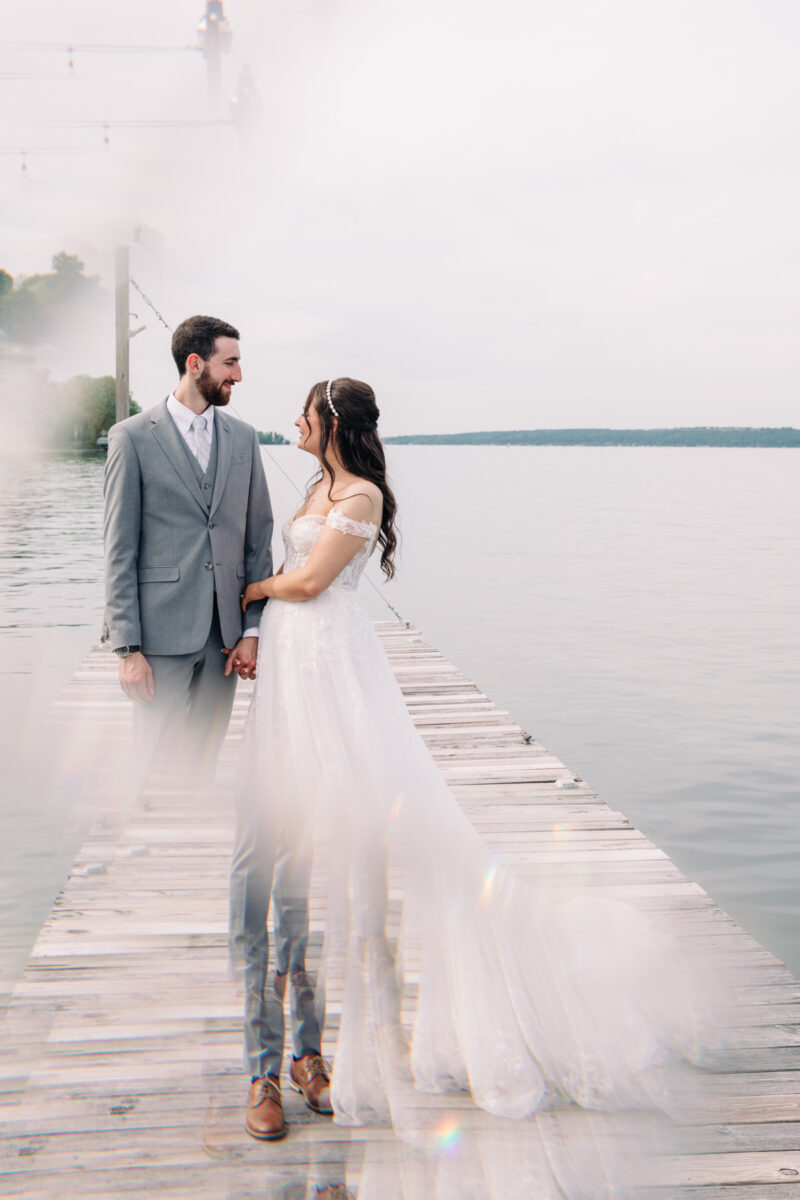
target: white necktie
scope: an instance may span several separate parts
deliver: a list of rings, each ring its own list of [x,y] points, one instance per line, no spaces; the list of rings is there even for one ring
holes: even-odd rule
[[[208,464],[210,454],[210,447],[205,432],[207,425],[207,419],[202,416],[195,416],[191,423],[191,428],[194,435],[194,453],[204,474]]]

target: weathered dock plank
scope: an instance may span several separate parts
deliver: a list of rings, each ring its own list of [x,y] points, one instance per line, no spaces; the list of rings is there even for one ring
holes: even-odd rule
[[[241,996],[228,976],[226,956],[227,871],[233,833],[230,784],[253,687],[240,684],[216,789],[189,794],[171,779],[154,780],[130,809],[111,767],[128,735],[128,707],[118,688],[113,656],[95,647],[53,712],[57,728],[69,731],[69,765],[83,771],[82,786],[110,798],[107,810],[87,839],[37,942],[5,1017],[0,1055],[0,1116],[3,1132],[0,1190],[4,1196],[45,1197],[151,1195],[199,1198],[313,1194],[314,1185],[340,1181],[371,1196],[403,1197],[398,1183],[409,1152],[386,1126],[348,1131],[312,1115],[286,1090],[291,1133],[285,1143],[267,1148],[250,1141],[242,1131]],[[525,1124],[524,1156],[541,1147],[541,1196],[571,1193],[570,1174],[589,1168],[596,1196],[761,1200],[800,1195],[800,983],[676,868],[665,854],[527,734],[412,628],[383,622],[377,628],[413,719],[459,803],[499,860],[558,889],[596,888],[647,910],[655,922],[710,954],[740,995],[735,1048],[714,1052],[677,1127],[671,1153],[649,1163],[648,1187],[629,1190],[612,1173],[632,1148],[614,1125],[582,1110],[545,1114]],[[432,1117],[463,1131],[458,1155],[437,1162],[440,1188],[464,1195],[480,1175],[488,1197],[511,1195],[498,1181],[503,1162],[519,1162],[519,1124],[485,1119],[464,1094],[419,1098]],[[318,877],[311,888],[311,945],[318,948],[325,919],[325,883]],[[339,1024],[341,989],[333,979],[329,989],[329,1052]],[[403,997],[403,1018],[411,1018],[416,992],[412,970]],[[391,890],[390,929],[400,920],[401,895]]]

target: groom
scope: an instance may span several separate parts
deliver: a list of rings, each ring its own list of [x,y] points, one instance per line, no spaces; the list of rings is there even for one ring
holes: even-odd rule
[[[121,422],[110,429],[105,491],[106,633],[119,662],[120,684],[134,706],[137,765],[142,779],[160,750],[194,783],[210,782],[229,721],[237,673],[243,678],[255,676],[261,603],[249,604],[244,631],[240,600],[247,584],[271,576],[272,513],[255,430],[225,413],[233,386],[241,380],[238,330],[224,321],[195,315],[176,328],[171,347],[180,379],[173,393],[157,407]],[[263,803],[245,755],[238,800],[240,811],[231,887],[232,949],[244,953],[246,986],[245,1052],[251,1076],[246,1128],[254,1137],[270,1140],[286,1135],[279,1081],[284,1041],[283,1001],[288,986],[291,1001],[293,1054],[289,1078],[315,1112],[330,1113],[329,1079],[320,1052],[319,998],[304,965],[308,930],[308,854],[298,845],[286,850],[263,842],[257,815]],[[268,976],[267,918],[271,892],[277,937],[275,970]]]
[[[230,718],[237,675],[254,678],[258,649],[258,623],[263,604],[250,605],[243,632],[240,599],[247,583],[271,576],[272,511],[256,433],[251,427],[225,414],[233,386],[241,380],[239,333],[231,324],[209,316],[193,316],[182,322],[174,332],[171,346],[180,381],[165,401],[110,428],[105,483],[106,636],[117,658],[121,688],[133,702],[137,766],[141,780],[162,752],[194,783],[210,784]]]

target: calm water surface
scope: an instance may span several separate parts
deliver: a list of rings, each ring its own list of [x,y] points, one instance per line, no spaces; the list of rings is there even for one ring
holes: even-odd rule
[[[800,972],[800,887],[797,880],[800,687],[797,605],[800,588],[800,462],[796,451],[649,448],[391,447],[390,464],[400,504],[403,544],[398,581],[383,590],[394,606],[517,720],[643,830],[762,942]],[[0,510],[3,772],[0,988],[17,973],[93,815],[54,801],[42,777],[41,714],[96,637],[100,621],[102,459],[85,457],[40,460],[6,469]],[[297,497],[282,471],[301,484],[309,472],[308,458],[291,448],[270,448],[265,459],[277,516],[289,516]],[[371,588],[363,594],[374,617],[390,615]]]

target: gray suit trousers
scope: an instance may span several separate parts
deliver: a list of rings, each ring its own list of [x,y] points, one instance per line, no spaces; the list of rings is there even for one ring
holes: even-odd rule
[[[244,1063],[250,1076],[280,1075],[285,1043],[284,1002],[288,983],[291,1018],[292,1049],[295,1057],[320,1052],[325,1005],[324,990],[306,973],[306,952],[309,932],[308,902],[313,849],[301,829],[290,835],[272,830],[263,817],[268,798],[261,794],[251,722],[247,731],[237,787],[237,830],[231,869],[229,945],[232,970],[244,974],[245,992],[244,1035]],[[274,965],[270,971],[268,921],[271,898],[274,935]]]
[[[134,720],[137,786],[141,786],[152,768],[160,761],[195,785],[210,786],[213,782],[218,755],[229,723],[237,679],[235,673],[225,676],[226,655],[222,654],[223,644],[216,604],[206,645],[190,655],[147,655],[154,677],[154,698],[148,702],[137,702],[134,707]]]

